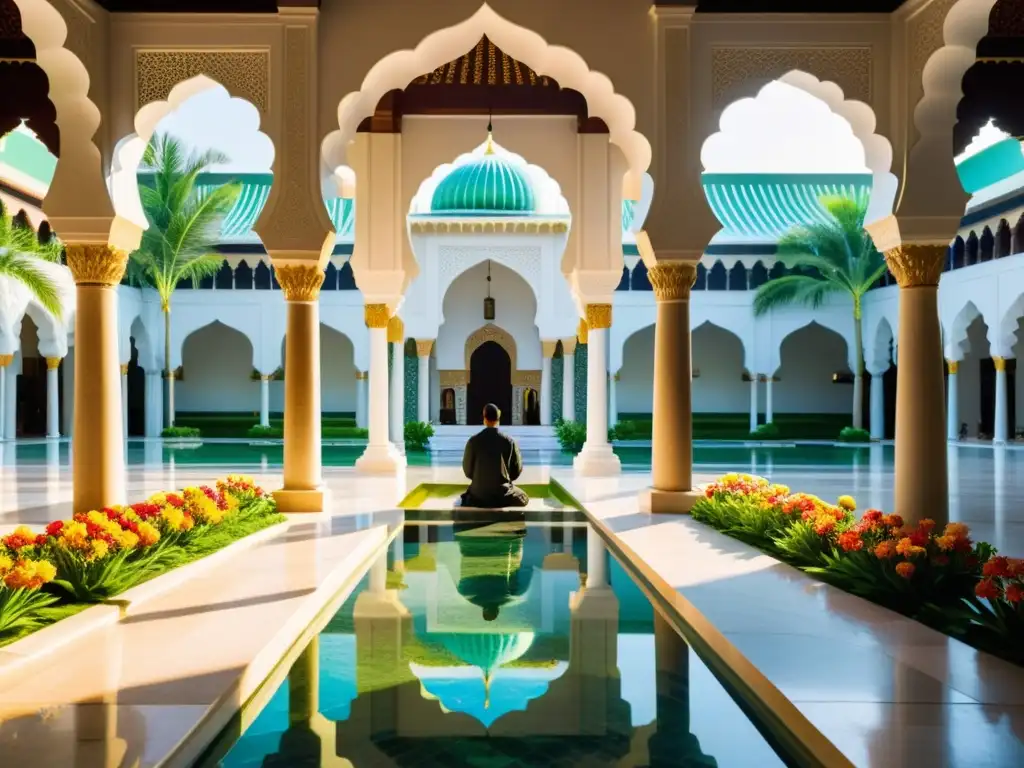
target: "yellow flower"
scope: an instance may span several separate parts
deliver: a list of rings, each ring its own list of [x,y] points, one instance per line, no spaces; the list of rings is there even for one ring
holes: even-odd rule
[[[109,546],[105,541],[97,539],[91,542],[91,559],[103,559],[109,552]]]
[[[126,549],[133,549],[139,544],[139,536],[128,530],[123,530],[118,536],[118,543],[121,548]]]
[[[854,498],[849,495],[842,495],[837,501],[837,505],[841,508],[847,511],[852,512],[856,510],[856,503]]]
[[[1,576],[11,569],[15,565],[12,559],[6,555],[0,554],[0,576]]]
[[[37,589],[54,578],[56,574],[56,569],[51,563],[44,561],[21,560],[15,566],[4,578],[4,584],[10,589]]]
[[[141,522],[138,526],[138,534],[139,542],[145,547],[151,546],[160,540],[160,532],[152,525],[146,522]]]
[[[72,521],[64,525],[60,538],[60,542],[67,548],[85,552],[90,551],[90,542],[85,524],[77,521]]]
[[[161,515],[171,530],[179,531],[184,529],[183,524],[185,520],[185,515],[181,509],[171,506],[166,506],[161,510]]]

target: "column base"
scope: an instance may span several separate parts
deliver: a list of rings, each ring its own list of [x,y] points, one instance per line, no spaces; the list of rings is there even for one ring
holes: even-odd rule
[[[405,456],[389,441],[384,445],[368,445],[362,455],[355,463],[355,471],[366,474],[396,474],[405,469],[407,463]]]
[[[285,514],[304,513],[319,513],[324,511],[328,498],[327,490],[322,487],[317,489],[307,490],[297,490],[281,489],[273,492],[273,496],[277,504],[278,511]]]
[[[689,514],[697,500],[702,497],[702,493],[696,490],[684,491],[664,491],[651,488],[647,488],[640,493],[639,501],[641,511],[654,514]]]
[[[586,443],[580,453],[575,457],[573,465],[577,474],[591,477],[617,475],[621,473],[621,462],[609,444],[594,446]]]

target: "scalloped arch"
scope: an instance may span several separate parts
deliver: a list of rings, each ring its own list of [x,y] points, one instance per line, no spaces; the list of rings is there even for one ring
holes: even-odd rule
[[[119,214],[143,229],[148,229],[148,222],[143,211],[138,189],[137,172],[145,149],[162,119],[176,110],[186,101],[197,94],[221,87],[232,100],[241,101],[252,106],[250,102],[234,94],[229,87],[206,75],[200,74],[177,83],[170,91],[167,99],[150,102],[139,108],[134,118],[135,132],[126,136],[116,143],[109,181],[115,208]],[[257,131],[273,143],[273,139],[261,129]],[[259,120],[259,110],[255,109],[257,115]]]
[[[412,50],[396,51],[379,60],[367,73],[359,91],[347,94],[338,105],[338,129],[325,138],[321,146],[323,160],[330,170],[346,164],[347,147],[353,138],[360,122],[372,114],[381,97],[390,90],[403,88],[416,77],[460,56],[472,47],[485,35],[509,56],[554,79],[562,86],[579,91],[585,98],[591,115],[601,118],[608,127],[610,141],[620,147],[628,166],[623,181],[623,198],[638,200],[642,197],[642,176],[650,165],[652,150],[646,138],[636,130],[636,115],[634,107],[626,97],[615,92],[612,82],[602,73],[591,70],[580,55],[568,48],[551,45],[540,35],[505,19],[484,3],[474,14],[459,24],[437,30],[426,37]]]

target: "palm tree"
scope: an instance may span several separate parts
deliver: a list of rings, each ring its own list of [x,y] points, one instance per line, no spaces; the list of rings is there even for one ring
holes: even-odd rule
[[[800,269],[803,273],[784,276],[765,283],[758,290],[754,299],[754,314],[760,316],[776,307],[797,303],[817,308],[832,294],[846,294],[852,298],[856,360],[854,387],[853,427],[863,429],[863,386],[864,358],[862,336],[862,303],[864,295],[886,272],[886,263],[863,226],[867,204],[842,196],[822,196],[820,203],[829,215],[829,220],[796,227],[781,237],[778,246],[779,257],[788,267]]]
[[[210,150],[200,153],[187,153],[179,140],[168,134],[157,134],[146,148],[140,168],[152,175],[140,185],[140,195],[149,226],[143,235],[139,249],[133,253],[129,268],[129,279],[133,284],[153,287],[159,295],[164,316],[165,376],[167,383],[169,426],[174,426],[174,379],[171,369],[171,299],[176,286],[184,280],[198,281],[215,274],[223,264],[223,257],[214,251],[224,218],[236,204],[242,185],[234,182],[210,189],[200,189],[197,178],[213,165],[226,163],[230,159],[221,152]]]
[[[59,320],[62,313],[60,289],[40,262],[60,264],[61,246],[54,238],[38,238],[25,217],[11,217],[0,202],[0,277],[11,279],[23,285],[43,308]]]

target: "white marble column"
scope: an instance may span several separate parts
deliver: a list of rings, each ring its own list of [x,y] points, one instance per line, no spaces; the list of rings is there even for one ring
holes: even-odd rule
[[[128,433],[128,373],[129,363],[122,363],[120,366],[120,381],[122,412],[122,430],[124,438],[127,439]]]
[[[356,377],[356,423],[357,427],[366,429],[368,425],[368,390],[367,385],[368,373],[364,371],[357,371],[355,375]]]
[[[0,440],[4,440],[6,433],[6,399],[7,373],[13,360],[13,355],[9,354],[0,355]]]
[[[562,340],[563,351],[562,408],[562,420],[567,421],[575,421],[575,370],[574,355],[577,341],[576,337]]]
[[[260,426],[265,427],[270,427],[269,417],[270,415],[269,405],[270,399],[270,391],[269,387],[272,375],[260,374]]]
[[[46,381],[47,397],[46,426],[46,438],[60,438],[60,432],[59,370],[62,357],[46,357],[47,371]]]
[[[750,432],[754,432],[758,426],[758,378],[757,374],[750,374],[750,395],[749,418],[749,428]]]
[[[365,320],[369,330],[370,366],[367,382],[368,395],[367,420],[369,434],[367,447],[355,466],[358,471],[366,473],[393,474],[405,467],[405,457],[399,453],[389,439],[388,376],[388,330],[389,312],[386,304],[366,304],[365,309]]]
[[[433,340],[416,341],[418,366],[417,377],[417,422],[430,422],[430,356],[433,345]]]
[[[620,378],[619,373],[609,374],[609,392],[608,399],[609,405],[608,412],[609,424],[612,428],[617,424],[618,420],[617,391],[617,384]]]
[[[546,426],[551,424],[552,403],[554,395],[551,384],[552,376],[552,359],[557,345],[557,341],[542,340],[542,363],[540,389],[539,395],[540,401],[540,425]]]
[[[871,376],[870,385],[870,435],[872,439],[879,440],[884,439],[885,433],[885,408],[883,371],[870,371]]]
[[[959,414],[958,375],[959,360],[947,360],[948,373],[947,394],[947,441],[955,441],[959,440],[960,420]]]
[[[145,375],[145,428],[144,433],[147,438],[159,437],[163,427],[163,379],[161,370],[146,370]]]
[[[388,341],[391,346],[390,413],[389,423],[390,427],[390,440],[400,451],[404,446],[404,415],[405,397],[404,374],[404,344],[405,340],[404,325],[401,319],[396,316],[391,318],[387,329]]]
[[[576,471],[585,476],[604,476],[617,474],[621,471],[620,462],[608,441],[607,360],[608,334],[612,319],[612,304],[588,304],[586,308],[588,344],[586,442],[574,462]]]
[[[17,429],[17,388],[18,368],[20,368],[20,361],[15,354],[13,362],[5,368],[6,372],[6,384],[5,399],[2,405],[4,412],[4,438],[11,440],[16,439]]]
[[[1007,357],[993,357],[995,369],[995,398],[993,443],[999,445],[1005,444],[1008,440],[1008,400],[1006,366]]]
[[[773,423],[773,373],[766,376],[766,414],[765,423]]]

